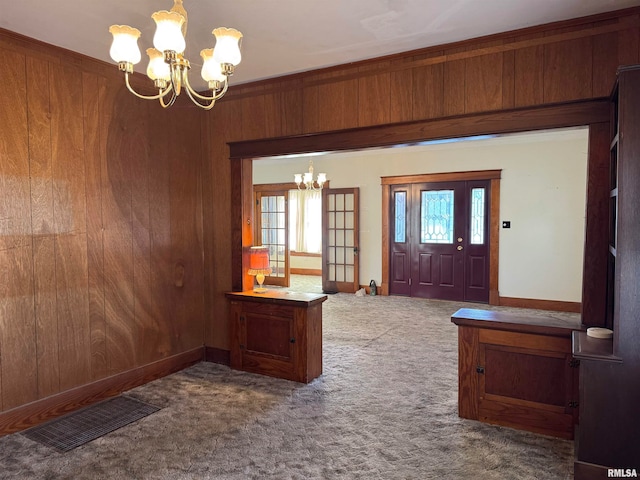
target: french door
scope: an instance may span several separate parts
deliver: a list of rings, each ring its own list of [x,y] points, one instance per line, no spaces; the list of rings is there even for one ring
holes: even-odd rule
[[[359,189],[357,188],[323,189],[323,209],[322,213],[323,233],[323,254],[322,283],[323,291],[327,293],[345,292],[354,293],[360,288],[359,283]]]
[[[269,257],[272,273],[265,277],[265,284],[289,287],[290,278],[289,255],[289,241],[288,190],[268,190],[262,191],[259,186],[254,186],[255,200],[255,208],[254,217],[255,221],[254,238],[254,245],[261,245],[269,248]]]
[[[400,185],[392,185],[390,192],[390,275],[389,294],[462,301],[489,302],[489,214],[490,180],[474,180],[470,181],[440,182]]]

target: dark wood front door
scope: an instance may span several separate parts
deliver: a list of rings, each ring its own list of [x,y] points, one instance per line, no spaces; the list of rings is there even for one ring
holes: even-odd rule
[[[463,301],[488,302],[489,298],[489,181],[459,181],[400,185],[395,185],[391,187],[390,206],[390,294]]]

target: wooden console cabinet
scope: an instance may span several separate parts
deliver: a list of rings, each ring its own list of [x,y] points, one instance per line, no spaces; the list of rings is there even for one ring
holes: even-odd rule
[[[457,311],[452,317],[452,322],[458,325],[459,353],[459,416],[465,418],[521,429],[568,439],[573,438],[578,409],[578,362],[573,360],[571,350],[571,331],[581,329],[580,320],[570,321],[547,317],[530,317],[513,315],[508,313],[464,308]]]
[[[230,302],[231,328],[231,349],[230,364],[231,368],[307,383],[322,374],[322,303],[327,299],[326,295],[290,292],[278,290],[272,290],[265,293],[256,293],[252,291],[226,293]]]

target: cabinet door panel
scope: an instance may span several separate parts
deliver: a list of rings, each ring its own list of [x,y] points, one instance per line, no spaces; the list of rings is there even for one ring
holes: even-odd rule
[[[283,317],[274,317],[266,315],[250,314],[245,314],[246,330],[246,343],[245,348],[247,353],[263,354],[272,355],[286,361],[291,361],[293,340],[291,320]]]
[[[564,392],[565,386],[565,364],[564,355],[559,357],[535,355],[510,351],[506,351],[499,347],[485,346],[485,362],[484,393],[491,394],[545,404],[560,406],[564,408],[565,398]]]

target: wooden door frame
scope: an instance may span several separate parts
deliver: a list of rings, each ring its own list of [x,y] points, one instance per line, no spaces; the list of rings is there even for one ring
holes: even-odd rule
[[[399,123],[348,129],[328,132],[303,134],[285,137],[229,142],[231,193],[231,262],[232,288],[235,292],[252,288],[253,278],[247,274],[248,264],[248,249],[252,241],[252,162],[262,157],[332,151],[341,151],[390,146],[423,141],[479,135],[513,133],[558,128],[589,126],[589,137],[585,238],[585,257],[583,275],[582,320],[585,325],[599,325],[606,306],[606,255],[593,252],[606,252],[608,244],[608,174],[609,150],[609,131],[611,104],[609,97],[569,102]],[[586,256],[588,251],[591,255],[587,263]]]
[[[489,207],[489,215],[490,219],[489,230],[489,305],[499,305],[498,277],[499,227],[500,183],[501,170],[485,170],[481,171],[454,172],[381,177],[382,195],[382,276],[381,295],[389,295],[389,279],[390,269],[389,265],[390,245],[389,231],[390,225],[390,190],[393,185],[399,185],[477,180],[489,180],[491,192]]]

